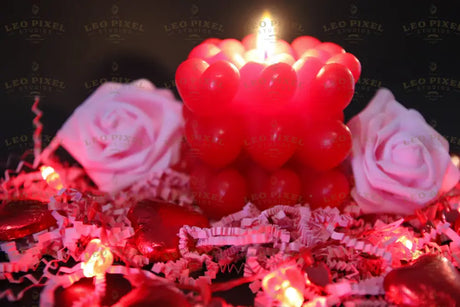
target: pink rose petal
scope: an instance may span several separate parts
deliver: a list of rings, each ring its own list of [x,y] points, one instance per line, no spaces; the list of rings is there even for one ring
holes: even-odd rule
[[[84,102],[73,113],[58,132],[61,143],[84,168],[87,173],[102,191],[115,192],[125,188],[155,172],[164,170],[178,159],[183,123],[180,104],[168,90],[157,89],[148,80],[137,80],[130,84],[106,83],[102,85]]]
[[[353,144],[351,162],[355,179],[355,186],[352,192],[353,197],[365,213],[375,213],[382,212],[404,214],[410,214],[433,199],[440,193],[450,190],[459,180],[459,171],[453,164],[450,158],[448,150],[448,143],[444,138],[425,122],[421,114],[414,110],[409,110],[397,102],[391,92],[386,89],[381,89],[362,112],[350,120],[348,124],[353,137]]]

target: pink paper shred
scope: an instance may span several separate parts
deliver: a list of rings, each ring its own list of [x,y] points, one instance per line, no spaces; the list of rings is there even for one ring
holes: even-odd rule
[[[11,288],[0,291],[0,297],[13,301],[20,300],[31,288],[43,288],[40,298],[40,306],[54,306],[54,290],[61,286],[66,288],[83,277],[80,260],[86,245],[92,238],[99,238],[103,244],[109,247],[120,265],[111,265],[106,274],[122,274],[128,279],[134,274],[141,274],[146,278],[158,280],[181,289],[193,289],[186,297],[195,304],[204,304],[217,281],[217,274],[236,270],[255,295],[255,306],[281,306],[280,302],[264,293],[261,286],[264,276],[286,265],[295,265],[303,269],[316,264],[324,264],[329,272],[332,282],[324,287],[308,283],[303,293],[305,300],[304,306],[328,306],[341,303],[345,306],[386,306],[382,281],[388,272],[426,253],[436,253],[444,256],[460,268],[460,237],[450,222],[440,216],[446,212],[459,209],[459,188],[455,189],[412,217],[403,218],[384,214],[374,218],[361,217],[356,205],[352,201],[342,210],[327,207],[313,210],[306,206],[278,206],[262,211],[249,202],[242,210],[212,223],[210,228],[183,226],[178,232],[180,259],[151,264],[129,241],[135,232],[126,216],[130,207],[143,198],[160,199],[193,208],[187,175],[171,170],[156,174],[116,195],[103,194],[89,188],[84,191],[70,187],[57,191],[48,188],[38,172],[25,173],[19,169],[19,175],[10,175],[1,182],[1,199],[15,199],[37,189],[45,190],[49,209],[57,222],[57,226],[32,235],[25,240],[0,243],[0,249],[7,254],[9,262],[0,263],[0,277],[12,284],[28,284],[16,294]],[[96,279],[95,292],[82,297],[74,306],[88,305],[104,295],[105,279]],[[69,181],[69,169],[61,165],[63,181]],[[445,244],[438,244],[441,236],[450,241]],[[49,262],[42,257],[47,254],[55,259]],[[70,260],[78,261],[76,265],[69,267]]]
[[[33,123],[35,127],[35,130],[33,134],[34,148],[34,157],[33,168],[37,168],[40,161],[40,156],[41,152],[42,144],[41,134],[43,129],[43,125],[40,121],[40,117],[41,118],[43,113],[38,107],[39,102],[40,100],[38,96],[37,95],[31,109],[34,114],[37,116],[33,119]]]

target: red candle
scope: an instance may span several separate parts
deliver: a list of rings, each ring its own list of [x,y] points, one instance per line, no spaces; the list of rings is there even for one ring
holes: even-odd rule
[[[259,33],[246,36],[241,42],[235,39],[208,39],[190,51],[189,58],[179,66],[176,72],[176,83],[186,108],[184,115],[186,119],[186,138],[197,155],[205,162],[215,167],[222,167],[233,162],[244,147],[252,159],[267,169],[273,170],[283,166],[298,150],[300,155],[304,154],[302,139],[308,137],[300,132],[308,130],[310,134],[315,132],[315,126],[310,123],[334,120],[343,121],[343,110],[351,101],[354,91],[354,85],[359,77],[361,69],[359,61],[351,54],[338,45],[330,42],[321,42],[316,38],[308,36],[297,37],[291,44],[276,38],[269,16],[264,16],[260,23]],[[335,162],[320,166],[321,170],[330,169],[338,165],[348,154],[350,149],[345,146],[331,146],[325,150],[340,151],[339,155],[334,155]],[[348,132],[346,128],[331,125],[331,134],[336,135],[338,128],[341,137]],[[300,159],[305,165],[314,164],[309,155]],[[325,144],[319,144],[321,148],[329,146],[330,140]],[[323,124],[321,133],[325,134]]]

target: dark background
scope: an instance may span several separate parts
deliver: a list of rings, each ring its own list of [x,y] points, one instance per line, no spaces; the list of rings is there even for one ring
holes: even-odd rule
[[[258,21],[265,9],[270,10],[282,38],[290,42],[297,36],[310,35],[325,41],[336,42],[360,59],[363,69],[352,104],[346,110],[346,119],[362,110],[379,86],[389,87],[404,106],[418,109],[430,124],[448,139],[452,152],[460,153],[460,138],[457,122],[460,97],[460,15],[460,1],[331,1],[209,1],[150,1],[9,1],[0,5],[0,72],[0,159],[4,168],[8,157],[14,157],[32,147],[33,115],[30,110],[34,94],[42,97],[40,106],[44,113],[42,120],[44,124],[43,139],[47,142],[76,107],[104,80],[129,81],[139,78],[148,78],[158,86],[171,88],[176,92],[174,81],[175,69],[187,56],[192,47],[209,37],[242,39],[245,35],[255,32]]]
[[[247,34],[254,33],[264,9],[270,11],[282,38],[290,43],[296,36],[311,35],[325,41],[336,42],[360,59],[363,69],[353,102],[346,110],[346,119],[363,109],[378,88],[383,86],[392,90],[398,100],[406,106],[420,111],[429,123],[448,139],[453,153],[460,153],[460,137],[458,125],[460,94],[460,1],[381,1],[357,0],[259,1],[237,0],[230,1],[204,0],[181,1],[177,0],[99,1],[17,1],[1,2],[0,8],[0,168],[15,167],[15,162],[26,149],[32,148],[33,114],[30,110],[35,95],[40,95],[44,126],[43,137],[46,144],[74,109],[104,80],[127,82],[140,78],[150,79],[159,87],[175,89],[174,80],[175,70],[196,44],[209,37],[242,39]]]

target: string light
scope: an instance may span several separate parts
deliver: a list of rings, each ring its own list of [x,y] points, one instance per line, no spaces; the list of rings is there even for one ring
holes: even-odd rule
[[[412,241],[407,238],[406,236],[403,236],[399,238],[396,242],[401,242],[407,249],[412,250],[413,246],[413,245]]]
[[[285,298],[284,303],[287,303],[289,307],[290,306],[301,306],[304,300],[303,294],[298,290],[291,286],[289,286],[284,289],[284,296]]]
[[[49,166],[41,166],[40,169],[41,174],[43,179],[47,182],[49,186],[57,190],[62,190],[63,186],[61,179],[59,175],[54,169],[53,167]]]
[[[89,278],[94,276],[99,277],[104,276],[106,271],[113,263],[113,255],[109,248],[102,244],[99,239],[92,239],[89,243],[82,257],[83,257],[82,267],[84,275]]]
[[[458,168],[460,167],[460,157],[456,155],[452,155],[451,158],[452,163]]]
[[[298,307],[302,306],[304,299],[303,292],[305,288],[307,277],[306,279],[306,274],[302,273],[297,266],[293,265],[294,266],[283,267],[266,275],[262,281],[262,285],[265,292],[274,299],[275,299],[281,302],[282,306],[289,307]]]

